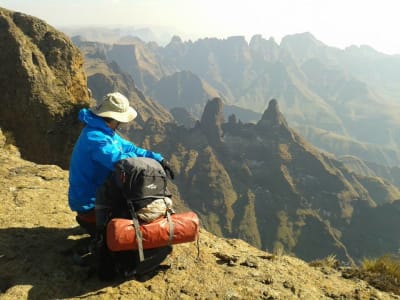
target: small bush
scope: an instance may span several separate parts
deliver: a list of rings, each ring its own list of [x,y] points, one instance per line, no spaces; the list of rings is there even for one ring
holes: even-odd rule
[[[376,259],[363,259],[360,269],[360,278],[368,282],[375,287],[381,290],[388,292],[393,292],[400,295],[400,259],[392,255],[385,255]]]
[[[336,269],[339,267],[339,262],[336,257],[336,256],[332,254],[322,259],[315,260],[310,262],[309,265],[313,267],[327,267],[331,268]]]
[[[12,132],[8,131],[3,131],[3,134],[5,139],[4,144],[7,145],[16,145],[16,141],[14,137]]]

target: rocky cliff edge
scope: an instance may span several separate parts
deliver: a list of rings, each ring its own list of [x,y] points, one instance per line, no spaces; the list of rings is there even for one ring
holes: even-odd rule
[[[67,201],[68,173],[55,165],[40,165],[21,159],[17,148],[7,143],[5,137],[0,131],[0,224],[0,299],[253,299],[400,299],[400,297],[377,290],[364,281],[344,278],[340,269],[335,269],[327,266],[316,268],[297,258],[264,252],[255,248],[240,240],[219,238],[201,229],[199,242],[188,243],[174,246],[173,252],[162,264],[157,273],[144,278],[108,283],[100,282],[89,268],[74,265],[68,252],[71,247],[85,237],[76,226],[73,213],[68,210]]]

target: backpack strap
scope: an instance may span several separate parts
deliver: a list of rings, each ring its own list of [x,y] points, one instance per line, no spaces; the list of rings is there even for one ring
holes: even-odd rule
[[[168,209],[166,213],[167,220],[169,225],[169,238],[168,245],[171,245],[172,243],[172,242],[174,235],[174,226],[172,222],[171,215],[171,213],[169,209]]]
[[[173,240],[174,232],[174,225],[171,218],[171,214],[175,213],[168,205],[165,199],[165,194],[163,200],[164,201],[166,208],[166,216],[169,226],[169,238],[168,245],[171,245]]]
[[[135,209],[133,203],[132,199],[130,199],[126,193],[126,190],[123,191],[124,199],[125,197],[130,212],[134,227],[136,236],[137,237],[138,249],[140,262],[144,261],[143,241],[142,234],[140,230],[140,226]],[[131,174],[130,178],[129,179],[129,189],[131,189],[133,181],[137,179],[136,178],[140,175],[137,173],[135,174]],[[123,172],[124,178],[124,183],[126,179],[126,174],[127,173]]]
[[[142,234],[140,230],[139,223],[136,212],[133,205],[132,201],[127,201],[128,203],[132,218],[132,219],[134,226],[138,244],[139,258],[141,263],[144,259],[143,244]]]

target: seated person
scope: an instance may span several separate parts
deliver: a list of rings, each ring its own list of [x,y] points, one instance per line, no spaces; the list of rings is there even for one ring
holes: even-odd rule
[[[97,189],[103,184],[109,174],[114,168],[115,163],[120,160],[131,157],[150,157],[163,165],[164,169],[171,171],[168,163],[161,154],[157,153],[138,147],[131,142],[122,138],[116,131],[120,124],[130,122],[136,118],[137,112],[130,106],[127,98],[118,92],[107,94],[98,106],[90,109],[81,109],[79,113],[79,120],[85,124],[85,125],[74,147],[70,162],[69,173],[69,187],[68,196],[70,209],[77,213],[76,220],[92,237],[95,233],[95,214],[94,209]]]

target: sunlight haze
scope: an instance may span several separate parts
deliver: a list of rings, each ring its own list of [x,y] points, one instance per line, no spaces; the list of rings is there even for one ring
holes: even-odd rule
[[[398,18],[398,1],[394,0],[367,1],[357,0],[337,0],[333,1],[323,0],[287,0],[273,1],[249,0],[245,1],[209,0],[196,1],[192,0],[87,0],[83,1],[71,0],[37,0],[33,1],[19,0],[0,0],[0,6],[9,9],[18,11],[38,17],[56,27],[76,25],[107,25],[120,26],[131,25],[141,27],[160,27],[180,36],[184,39],[195,39],[207,37],[223,38],[235,35],[244,35],[248,41],[254,34],[261,34],[265,38],[273,37],[278,43],[283,36],[296,33],[309,32],[322,42],[330,46],[338,47],[342,49],[351,45],[368,45],[381,52],[388,54],[400,54],[400,40],[397,35],[400,27],[400,18]]]

